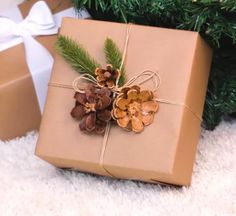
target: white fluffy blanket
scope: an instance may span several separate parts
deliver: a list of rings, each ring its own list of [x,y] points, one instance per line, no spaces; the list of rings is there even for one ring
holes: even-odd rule
[[[236,122],[223,122],[214,132],[203,131],[199,145],[194,171],[192,186],[188,188],[176,188],[130,181],[114,180],[109,178],[99,177],[72,171],[63,171],[54,167],[34,156],[35,145],[37,138],[37,132],[30,132],[26,137],[20,138],[7,142],[0,142],[0,216],[78,216],[102,215],[106,216],[135,215],[135,216],[142,215],[148,216],[157,215],[169,216],[167,215],[195,216],[205,215],[208,216],[221,216],[236,215]]]

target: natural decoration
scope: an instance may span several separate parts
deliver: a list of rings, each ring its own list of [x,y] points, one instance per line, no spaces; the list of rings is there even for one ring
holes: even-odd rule
[[[94,73],[96,69],[101,67],[101,65],[94,60],[88,53],[80,44],[68,37],[64,36],[59,36],[56,44],[56,48],[61,55],[66,59],[75,70],[82,74],[87,73],[93,76],[95,75]]]
[[[154,116],[158,109],[158,104],[156,100],[155,102],[154,96],[152,91],[144,90],[141,91],[140,86],[135,85],[131,87],[126,87],[122,88],[122,89],[114,102],[114,107],[112,113],[113,118],[117,121],[117,124],[121,127],[135,132],[139,132],[143,131],[144,127],[151,124],[154,120]]]
[[[114,0],[110,1],[104,0],[72,0],[76,8],[79,10],[85,6],[94,19],[114,21],[129,23],[128,22],[147,25],[189,30],[198,31],[214,50],[213,62],[211,72],[203,118],[204,118],[204,124],[207,129],[214,129],[224,115],[236,113],[236,5],[235,0],[194,0],[190,1],[182,0]]]
[[[98,76],[95,72],[98,71],[97,69],[102,67],[96,60],[92,58],[88,52],[84,49],[82,45],[70,38],[65,36],[59,36],[57,41],[56,44],[56,48],[57,50],[74,69],[81,74],[89,74],[95,78]],[[124,67],[120,68],[122,59],[121,51],[120,53],[119,49],[112,39],[108,38],[107,38],[104,44],[104,50],[107,63],[109,64],[116,70],[120,70],[118,86],[120,86],[124,85],[125,80]],[[113,71],[112,74],[113,75]]]
[[[107,64],[111,64],[113,67],[114,68],[119,69],[120,73],[119,82],[120,85],[123,85],[125,80],[125,75],[124,66],[121,66],[122,62],[122,55],[119,49],[115,43],[114,43],[112,39],[108,38],[107,38],[105,42],[104,49],[106,57],[106,60]]]
[[[94,131],[99,134],[103,134],[105,130],[106,125],[111,119],[111,103],[112,105],[111,91],[107,88],[97,88],[92,84],[88,84],[85,89],[85,93],[81,93],[77,92],[75,93],[74,98],[76,100],[75,107],[72,109],[71,114],[72,117],[78,120],[81,120],[79,124],[80,130],[83,131],[90,132],[94,132]]]
[[[109,37],[104,44],[104,50],[107,64],[104,70],[89,54],[82,46],[70,38],[63,36],[59,36],[56,46],[59,53],[70,63],[73,68],[81,74],[80,78],[91,82],[81,90],[76,85],[76,92],[74,96],[75,101],[75,105],[71,112],[71,116],[77,120],[79,120],[79,127],[81,131],[88,132],[94,132],[98,134],[104,134],[106,130],[107,125],[113,118],[121,128],[124,128],[133,131],[137,133],[142,132],[145,126],[149,125],[153,122],[154,116],[158,109],[158,104],[155,99],[152,91],[145,90],[141,90],[139,86],[135,85],[130,87],[129,86],[123,87],[125,80],[125,71],[123,63],[124,59],[117,45]]]
[[[116,83],[120,76],[120,70],[116,68],[113,68],[113,65],[109,64],[106,67],[106,69],[98,68],[96,68],[95,73],[97,81],[99,86],[102,87],[114,88],[116,85]]]

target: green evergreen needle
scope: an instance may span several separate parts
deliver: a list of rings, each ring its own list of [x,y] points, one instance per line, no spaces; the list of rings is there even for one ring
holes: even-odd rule
[[[68,37],[64,36],[59,36],[57,41],[56,44],[56,48],[57,50],[73,68],[81,74],[87,73],[95,77],[95,71],[97,67],[101,67],[99,63],[97,63],[81,45]]]
[[[120,69],[122,61],[122,54],[118,47],[112,39],[108,38],[107,38],[104,45],[104,50],[106,58],[106,60],[107,64],[111,64],[115,69]],[[124,66],[122,66],[121,70],[121,74],[118,85],[121,86],[124,84],[125,80],[125,73]]]

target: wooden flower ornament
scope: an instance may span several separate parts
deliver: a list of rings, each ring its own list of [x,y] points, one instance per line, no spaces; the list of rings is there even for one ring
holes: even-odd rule
[[[111,91],[107,88],[98,88],[91,84],[88,84],[85,89],[85,93],[81,93],[77,92],[75,93],[74,98],[76,100],[75,107],[72,109],[71,114],[72,117],[78,120],[81,120],[79,124],[80,129],[81,131],[90,132],[95,132],[99,134],[103,134],[105,130],[106,124],[108,122],[111,120],[111,110],[112,104]]]
[[[116,85],[116,83],[120,76],[120,70],[115,68],[110,64],[109,63],[106,67],[106,69],[98,68],[96,68],[95,73],[97,81],[99,86],[103,87],[114,88]]]
[[[158,109],[158,103],[154,100],[153,91],[143,90],[141,91],[140,86],[135,85],[131,87],[126,87],[121,90],[114,102],[112,114],[113,117],[116,121],[119,126],[126,129],[131,130],[138,133],[143,131],[144,127],[151,124],[154,120],[154,116]]]

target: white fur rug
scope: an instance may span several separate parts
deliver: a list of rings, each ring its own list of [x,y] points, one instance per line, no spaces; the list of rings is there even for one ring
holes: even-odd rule
[[[37,138],[37,132],[30,132],[26,137],[20,138],[7,142],[0,142],[0,216],[79,216],[102,215],[106,216],[125,215],[143,215],[147,216],[158,215],[168,216],[169,215],[198,216],[202,215],[211,216],[221,216],[236,215],[236,122],[223,122],[214,132],[202,131],[202,137],[198,147],[197,159],[194,171],[192,186],[188,188],[179,188],[163,186],[138,182],[115,180],[109,178],[99,177],[72,171],[65,171],[57,169],[33,155]]]

